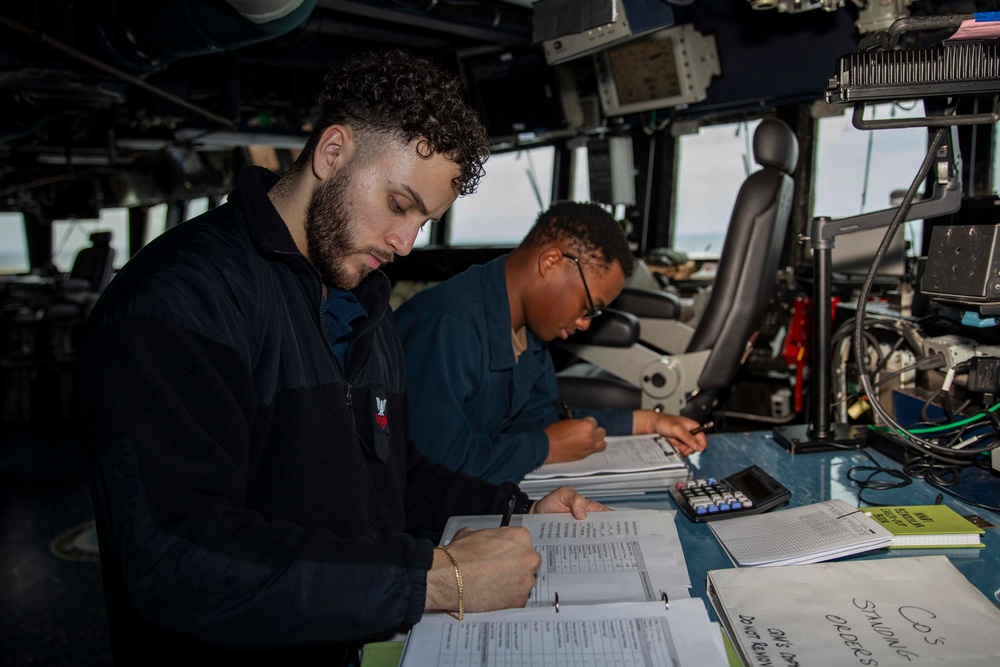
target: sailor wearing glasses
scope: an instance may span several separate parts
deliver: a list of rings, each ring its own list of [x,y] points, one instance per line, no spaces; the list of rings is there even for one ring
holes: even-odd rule
[[[558,201],[540,215],[526,237],[511,253],[477,266],[409,298],[395,313],[405,352],[407,382],[414,442],[426,456],[452,469],[494,481],[520,481],[526,473],[542,464],[578,460],[605,448],[606,435],[658,433],[668,437],[682,455],[705,449],[705,435],[688,433],[699,425],[691,419],[644,410],[558,410],[556,372],[546,344],[549,340],[564,339],[587,327],[620,292],[635,263],[621,227],[611,214],[597,204]]]

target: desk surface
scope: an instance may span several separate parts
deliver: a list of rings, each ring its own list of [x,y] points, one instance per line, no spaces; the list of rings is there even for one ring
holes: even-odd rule
[[[790,503],[784,507],[805,505],[836,498],[857,507],[858,486],[848,478],[848,470],[856,466],[871,466],[871,460],[861,452],[851,450],[793,455],[773,441],[770,430],[750,433],[711,434],[707,451],[692,456],[689,461],[697,477],[725,477],[752,464],[759,466],[792,491]],[[855,559],[894,558],[943,553],[994,605],[1000,606],[1000,514],[968,505],[944,494],[944,503],[963,515],[978,515],[997,527],[987,529],[982,537],[985,548],[917,549],[880,549],[850,558]],[[706,575],[709,570],[734,567],[706,523],[697,524],[678,513],[676,521],[692,585],[691,596],[705,598]],[[866,489],[863,496],[867,502],[889,505],[933,505],[939,491],[922,480],[914,479],[912,484],[901,488],[881,491]],[[659,493],[636,497],[625,497],[604,501],[615,507],[677,509],[667,493]],[[868,453],[886,467],[899,467],[893,460],[869,448]]]

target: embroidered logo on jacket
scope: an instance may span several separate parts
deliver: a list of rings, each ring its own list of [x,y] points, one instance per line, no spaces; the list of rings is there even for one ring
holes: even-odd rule
[[[370,432],[371,436],[371,452],[383,463],[387,462],[391,452],[390,432],[388,416],[388,398],[389,392],[383,384],[375,384],[370,387],[370,397],[369,401],[371,418]]]
[[[387,398],[380,398],[375,396],[376,409],[375,422],[384,430],[387,425],[387,418],[385,413],[387,405]]]

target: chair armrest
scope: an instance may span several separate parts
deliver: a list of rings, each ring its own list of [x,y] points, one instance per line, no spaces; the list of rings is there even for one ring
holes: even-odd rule
[[[58,281],[57,287],[57,291],[66,294],[72,294],[91,291],[91,285],[90,281],[86,279],[69,277]]]
[[[591,326],[586,330],[578,331],[567,341],[575,344],[627,348],[638,342],[640,326],[638,318],[632,314],[607,307],[601,316],[591,321]]]
[[[610,305],[611,308],[627,312],[639,317],[666,319],[680,319],[681,313],[681,301],[677,295],[664,291],[626,287]]]

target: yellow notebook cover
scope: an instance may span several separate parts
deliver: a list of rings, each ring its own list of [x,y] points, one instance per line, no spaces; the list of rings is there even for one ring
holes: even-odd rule
[[[863,511],[893,534],[891,547],[917,548],[936,547],[982,547],[980,535],[984,533],[984,529],[979,528],[946,505],[917,505],[913,506],[892,506],[864,508]]]

